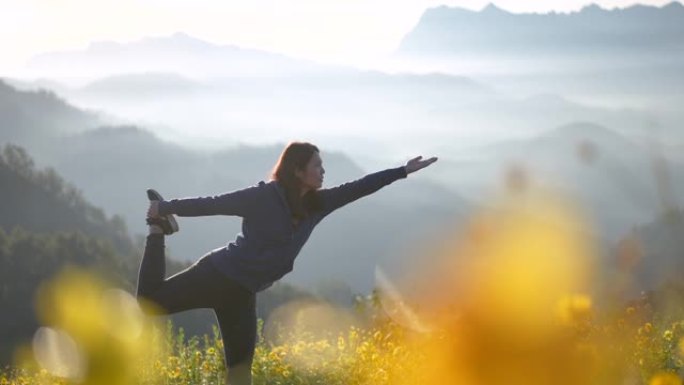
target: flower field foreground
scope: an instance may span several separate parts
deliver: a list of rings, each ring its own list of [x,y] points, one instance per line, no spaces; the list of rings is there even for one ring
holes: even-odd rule
[[[414,267],[413,295],[404,297],[382,276],[375,294],[360,301],[356,311],[323,306],[299,306],[262,324],[253,369],[255,385],[347,384],[351,385],[478,384],[538,385],[633,384],[663,385],[680,384],[684,349],[684,319],[679,319],[681,300],[670,301],[667,309],[654,308],[648,300],[627,303],[609,296],[612,281],[598,281],[591,230],[580,216],[581,211],[554,195],[528,192],[509,196],[493,209],[479,213],[461,232],[435,252],[429,266]],[[87,273],[69,270],[42,289],[37,308],[45,326],[36,332],[32,346],[17,353],[18,365],[0,374],[0,384],[222,384],[224,376],[221,339],[216,330],[213,336],[185,338],[181,331],[152,324],[153,318],[144,316],[133,297],[123,291],[108,288]]]

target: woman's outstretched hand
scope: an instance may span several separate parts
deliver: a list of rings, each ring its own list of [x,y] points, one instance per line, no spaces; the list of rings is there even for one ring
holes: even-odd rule
[[[407,175],[424,168],[430,165],[439,159],[436,157],[432,157],[428,159],[423,160],[421,155],[417,157],[412,159],[408,161],[406,165],[404,166],[406,171]]]

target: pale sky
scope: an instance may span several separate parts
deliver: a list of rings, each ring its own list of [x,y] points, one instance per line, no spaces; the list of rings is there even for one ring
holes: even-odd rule
[[[292,56],[345,64],[384,55],[394,50],[404,35],[410,31],[426,8],[441,5],[458,6],[479,11],[489,0],[207,0],[0,0],[0,76],[20,67],[27,59],[36,54],[51,51],[85,49],[90,42],[107,40],[121,42],[134,41],[146,36],[163,36],[178,32],[185,32],[195,37],[217,44],[230,44],[282,53]],[[578,10],[592,1],[576,0],[495,0],[495,5],[512,12],[566,12]],[[618,0],[598,0],[594,2],[606,8],[631,6],[636,1]],[[643,4],[664,5],[671,0],[642,0]]]

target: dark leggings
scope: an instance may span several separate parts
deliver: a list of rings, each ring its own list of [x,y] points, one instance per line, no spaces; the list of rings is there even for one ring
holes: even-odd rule
[[[223,341],[226,364],[229,371],[230,384],[251,384],[251,369],[256,339],[256,305],[255,294],[221,274],[207,258],[203,258],[185,270],[165,279],[165,253],[164,236],[160,234],[152,234],[147,237],[144,253],[139,272],[137,296],[150,301],[157,305],[168,314],[199,308],[210,308],[215,311]]]

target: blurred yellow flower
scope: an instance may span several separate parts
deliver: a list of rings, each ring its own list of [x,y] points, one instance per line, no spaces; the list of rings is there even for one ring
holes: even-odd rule
[[[144,362],[153,362],[155,351],[151,333],[143,332],[150,329],[152,320],[144,316],[135,298],[120,289],[109,289],[105,283],[86,271],[74,269],[66,269],[53,280],[40,287],[37,303],[37,311],[42,321],[49,326],[41,328],[37,331],[34,338],[33,349],[35,359],[40,366],[55,376],[69,378],[76,381],[94,385],[103,384],[128,384],[136,378],[136,370]]]
[[[652,332],[653,328],[652,324],[649,322],[648,322],[643,325],[643,330],[644,334],[649,334]]]
[[[557,309],[561,321],[567,324],[572,324],[583,321],[587,321],[591,318],[592,304],[592,299],[585,295],[574,294],[574,295],[565,296],[559,301]]]
[[[517,384],[531,385],[588,383],[593,371],[583,369],[596,355],[578,348],[558,321],[558,316],[568,321],[590,320],[593,306],[590,296],[575,293],[588,293],[593,253],[590,231],[580,216],[581,211],[557,196],[528,188],[508,196],[475,218],[456,242],[446,245],[436,266],[425,274],[422,291],[431,295],[422,300],[423,315],[437,331],[424,337],[432,340],[423,346],[427,362],[424,383]],[[458,310],[458,318],[452,315]]]
[[[667,372],[668,373],[660,373],[651,378],[648,385],[682,385],[682,380],[676,374]]]
[[[663,334],[663,338],[668,341],[671,341],[673,338],[673,332],[670,330],[666,330]]]
[[[168,378],[173,379],[179,378],[181,374],[181,370],[180,367],[174,367],[167,371]]]
[[[344,338],[341,336],[339,336],[337,340],[337,346],[338,350],[342,351],[345,350],[346,344]]]

